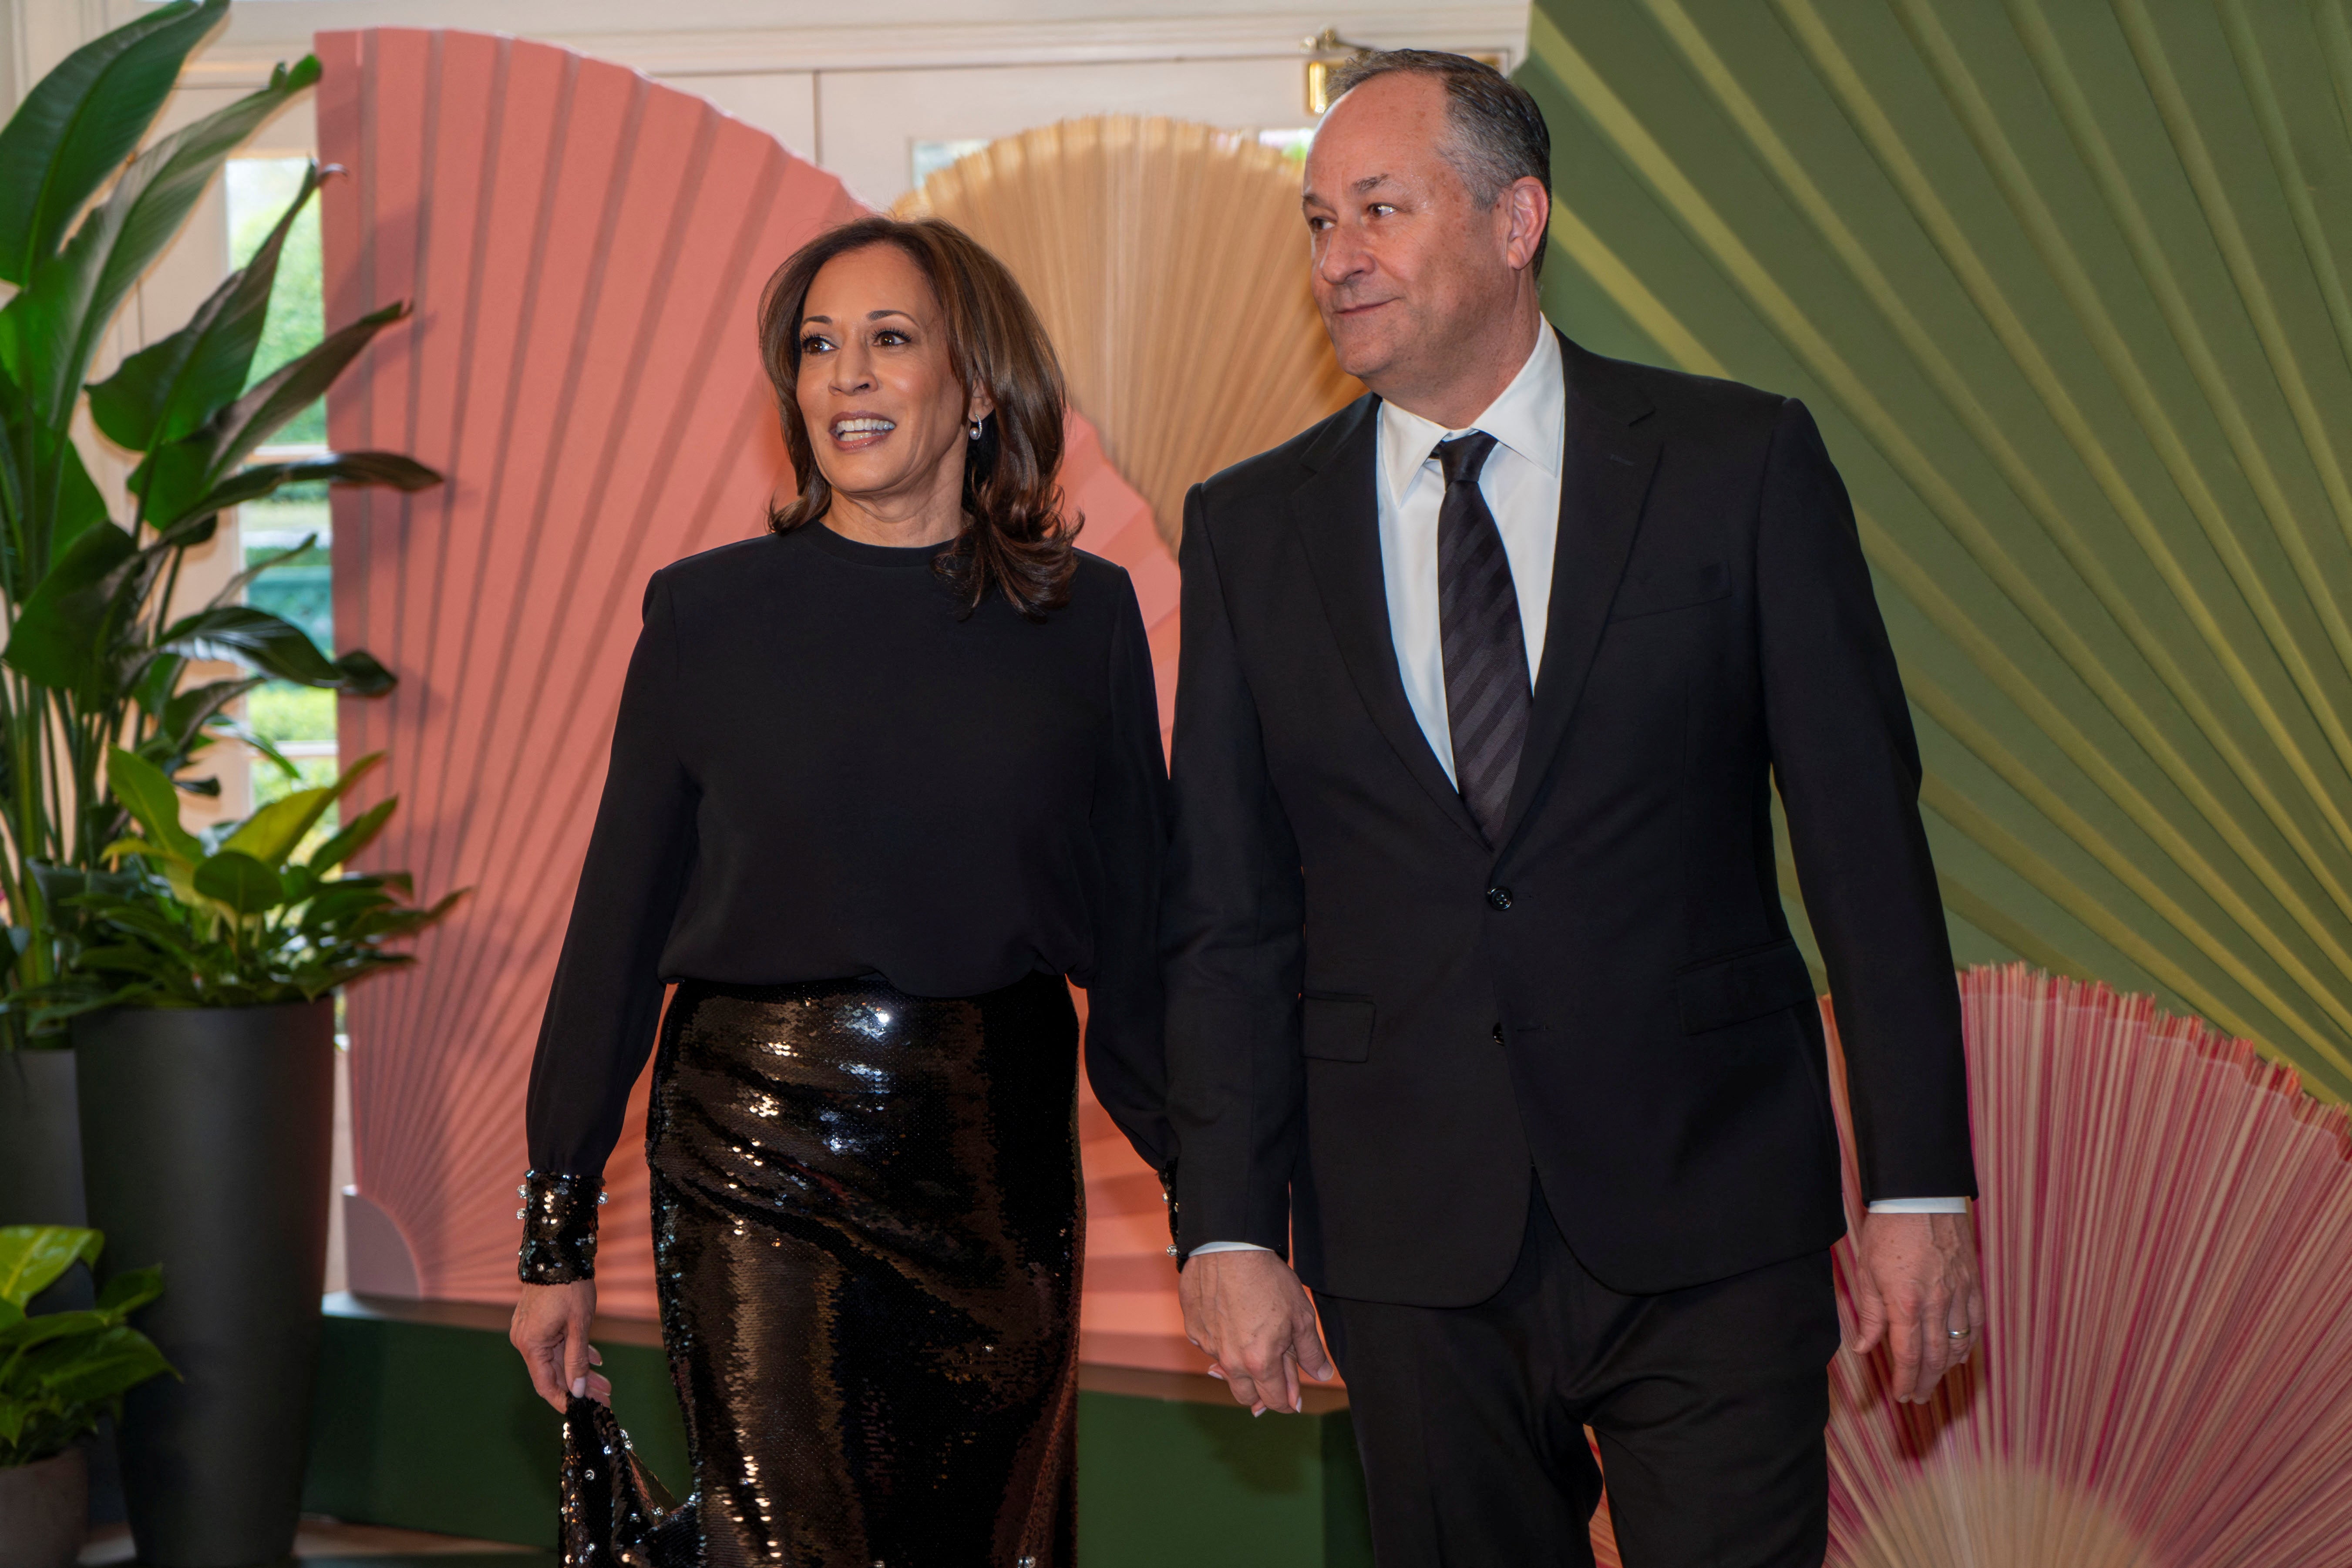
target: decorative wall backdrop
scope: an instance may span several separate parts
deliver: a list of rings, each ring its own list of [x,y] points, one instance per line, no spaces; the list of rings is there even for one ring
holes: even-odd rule
[[[469,903],[421,943],[417,967],[354,990],[349,1005],[358,1198],[351,1214],[352,1289],[444,1299],[511,1300],[523,1090],[531,1047],[603,778],[610,727],[647,575],[667,561],[759,530],[769,498],[793,484],[752,336],[756,297],[770,270],[800,242],[860,210],[833,178],[695,97],[550,46],[463,32],[384,29],[320,36],[321,153],[351,172],[328,186],[324,214],[329,321],[392,289],[416,308],[340,386],[329,410],[332,439],[349,445],[396,438],[450,478],[419,505],[336,495],[336,622],[401,674],[394,697],[341,710],[343,756],[389,751],[382,785],[405,804],[374,857],[414,868],[422,886],[475,888]],[[1089,1104],[1087,1151],[1102,1287],[1086,1300],[1087,1337],[1152,1364],[1175,1364],[1158,1188]],[[1062,479],[1094,549],[1130,569],[1150,626],[1165,714],[1174,679],[1177,577],[1142,500],[1108,464],[1090,426],[1075,419]],[[642,1153],[643,1087],[609,1174],[599,1295],[604,1310],[646,1318],[654,1312]]]
[[[1970,971],[1960,983],[1983,1198],[1978,1206],[1989,1314],[1983,1351],[1922,1407],[1886,1398],[1887,1352],[1864,1362],[1842,1352],[1832,1366],[1832,1563],[1846,1568],[1971,1568],[1975,1563],[2189,1568],[2352,1562],[2352,1363],[2341,1353],[2352,1331],[2352,1169],[2342,1108],[2321,1108],[2298,1091],[2293,1074],[2193,1019],[2168,1016],[2154,1002],[2011,965]],[[1858,1176],[1847,1162],[1848,1205],[1859,1207]],[[1851,1243],[1840,1244],[1841,1279],[1851,1276]]]
[[[389,751],[382,788],[404,801],[378,858],[414,868],[423,885],[476,889],[460,913],[420,944],[417,968],[352,993],[349,1008],[357,1186],[406,1241],[417,1295],[508,1300],[514,1184],[524,1160],[518,1109],[536,1026],[602,782],[604,750],[646,575],[670,559],[757,530],[769,495],[791,480],[750,336],[755,294],[775,258],[855,208],[835,180],[691,97],[549,46],[458,32],[383,29],[321,35],[320,153],[351,173],[329,185],[323,212],[328,320],[338,322],[384,287],[415,301],[415,319],[384,340],[330,405],[331,439],[350,442],[398,432],[451,477],[425,504],[385,506],[348,491],[335,496],[336,625],[381,644],[402,685],[386,701],[341,705],[342,755]],[[643,1164],[626,1143],[612,1168],[608,1293],[616,1310],[651,1305]],[[400,1259],[364,1209],[352,1220],[353,1289],[397,1289]]]
[[[1108,115],[1038,127],[989,144],[933,174],[894,210],[932,214],[956,223],[998,254],[1024,284],[1063,355],[1075,405],[1099,426],[1112,458],[1146,496],[1171,548],[1181,529],[1183,495],[1195,481],[1282,441],[1360,395],[1362,387],[1339,369],[1309,293],[1298,163],[1251,137],[1178,121]]]
[[[2009,956],[2163,997],[2294,1064],[2315,1092],[2352,1091],[2352,393],[2346,243],[2352,238],[2352,29],[2343,0],[2113,0],[2108,5],[1863,0],[1538,0],[1524,70],[1553,126],[1557,193],[1548,300],[1557,321],[1591,347],[1801,394],[1814,409],[1852,489],[1921,733],[1929,824],[1962,963]]]

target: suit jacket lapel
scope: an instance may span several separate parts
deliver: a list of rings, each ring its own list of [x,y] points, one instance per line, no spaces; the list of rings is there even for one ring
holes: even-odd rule
[[[1381,555],[1375,468],[1379,399],[1368,395],[1305,456],[1315,474],[1291,496],[1292,518],[1307,550],[1327,616],[1351,678],[1375,723],[1406,768],[1449,821],[1483,845],[1476,823],[1432,751],[1407,700],[1395,656]]]
[[[1660,448],[1660,436],[1641,423],[1647,404],[1608,407],[1594,399],[1592,381],[1603,373],[1590,355],[1562,337],[1569,381],[1560,511],[1544,650],[1504,835],[1506,847],[1516,836],[1544,782],[1558,764],[1562,742],[1589,673],[1619,583],[1627,563]]]

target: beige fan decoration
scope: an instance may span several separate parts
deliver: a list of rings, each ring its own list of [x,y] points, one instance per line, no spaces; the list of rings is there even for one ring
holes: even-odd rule
[[[897,205],[898,216],[936,216],[959,225],[1005,261],[1034,300],[1063,359],[1076,405],[1098,427],[1115,466],[1151,505],[1161,536],[1175,546],[1186,489],[1222,468],[1280,442],[1360,395],[1362,388],[1338,368],[1309,295],[1297,164],[1250,137],[1169,119],[1109,116],[1042,126],[994,142],[935,174]]]

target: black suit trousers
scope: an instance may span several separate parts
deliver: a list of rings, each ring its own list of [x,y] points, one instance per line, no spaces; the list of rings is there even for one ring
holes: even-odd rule
[[[1591,1568],[1589,1524],[1603,1487],[1584,1428],[1598,1437],[1619,1547],[1627,1568],[1821,1568],[1827,1542],[1826,1368],[1840,1338],[1828,1253],[1814,1252],[1707,1284],[1648,1296],[1616,1293],[1584,1270],[1537,1189],[1517,1266],[1500,1292],[1474,1307],[1430,1308],[1320,1297],[1324,1333],[1349,1385],[1379,1568]]]

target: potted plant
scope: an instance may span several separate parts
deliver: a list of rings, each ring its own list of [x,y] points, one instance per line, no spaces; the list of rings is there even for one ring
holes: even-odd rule
[[[192,833],[181,821],[179,793],[161,768],[128,749],[110,752],[107,782],[137,828],[102,849],[120,869],[44,874],[47,892],[73,915],[61,976],[31,998],[37,1025],[72,1022],[89,1207],[121,1264],[162,1265],[173,1287],[144,1324],[184,1381],[141,1388],[127,1399],[118,1435],[126,1502],[141,1560],[163,1568],[219,1568],[278,1560],[291,1551],[299,1510],[317,1352],[328,1221],[336,987],[413,959],[387,946],[440,919],[461,894],[416,906],[405,874],[349,871],[397,807],[387,798],[329,834],[322,818],[379,760],[367,757],[331,785],[293,792],[243,820]]]
[[[155,1300],[162,1289],[160,1271],[152,1268],[115,1274],[91,1309],[30,1315],[28,1304],[79,1261],[94,1267],[103,1247],[100,1232],[79,1227],[20,1226],[0,1227],[0,1568],[65,1568],[76,1562],[87,1526],[86,1440],[129,1390],[171,1370],[154,1343],[127,1322],[130,1313]]]
[[[318,80],[315,58],[277,68],[267,87],[139,149],[188,57],[226,18],[228,0],[173,0],[77,49],[31,89],[0,131],[0,279],[16,289],[0,311],[0,621],[8,630],[0,672],[0,886],[11,944],[0,952],[0,994],[12,997],[57,977],[64,935],[41,884],[42,867],[90,870],[123,820],[99,784],[109,749],[127,746],[195,793],[218,794],[218,780],[182,773],[219,733],[241,733],[234,704],[266,677],[368,697],[390,689],[394,678],[363,651],[330,658],[293,624],[238,601],[246,577],[201,606],[178,603],[184,555],[212,539],[224,510],[291,483],[322,479],[415,489],[439,481],[432,471],[394,453],[332,453],[298,463],[247,461],[260,445],[318,397],[404,306],[379,309],[257,379],[253,374],[280,252],[295,216],[318,187],[316,170],[247,266],[228,277],[181,330],[149,343],[93,384],[89,377],[131,289],[174,238],[224,162],[252,132]],[[0,1007],[0,1220],[81,1220],[73,1073],[63,1032],[12,1001]],[[75,429],[84,413],[103,441],[133,460],[125,514],[114,518],[87,468]],[[191,685],[185,677],[192,659],[233,659],[250,673]]]

